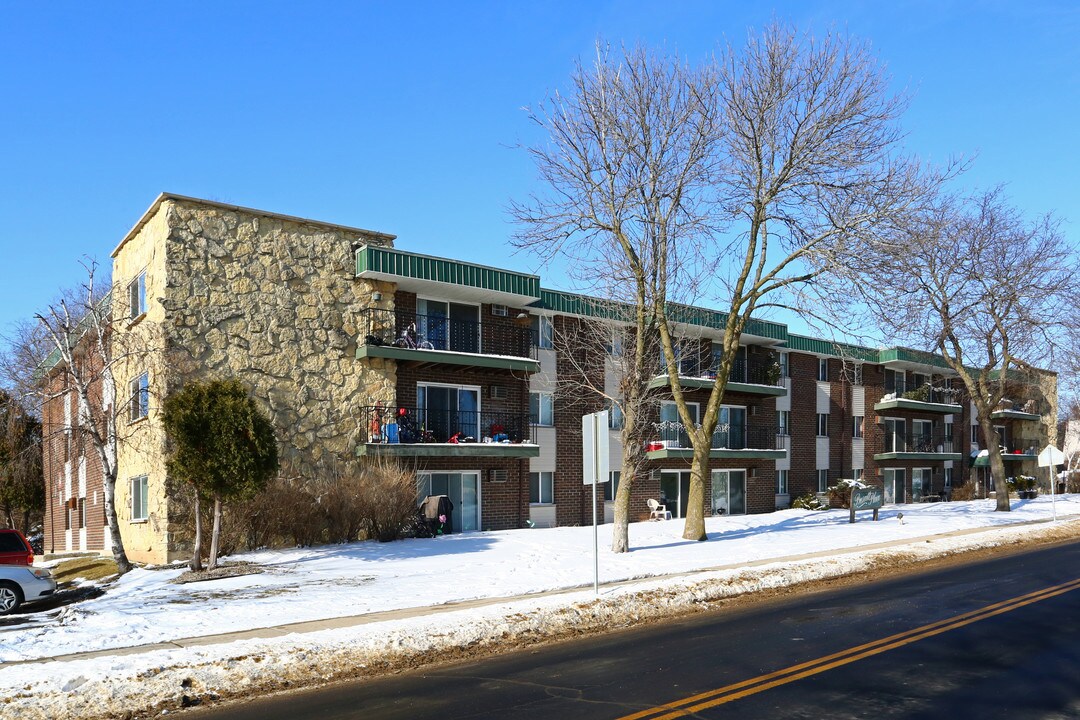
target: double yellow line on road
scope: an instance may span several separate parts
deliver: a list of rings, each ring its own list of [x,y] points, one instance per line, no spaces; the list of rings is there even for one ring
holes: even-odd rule
[[[665,720],[681,717],[737,700],[785,684],[808,677],[980,621],[1024,607],[1080,588],[1080,578],[1068,582],[1043,589],[940,621],[786,668],[625,716],[618,720]]]

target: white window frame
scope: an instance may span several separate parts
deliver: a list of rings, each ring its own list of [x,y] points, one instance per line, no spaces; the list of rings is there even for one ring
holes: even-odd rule
[[[790,436],[791,432],[791,415],[789,410],[779,410],[777,413],[777,425],[778,435],[785,436]]]
[[[661,422],[664,422],[663,418],[664,408],[670,407],[674,408],[675,419],[666,422],[677,422],[681,423],[682,419],[678,413],[677,404],[673,401],[661,401]],[[687,407],[695,421],[695,425],[700,425],[701,420],[700,409],[700,403],[696,402],[687,402]],[[744,407],[742,406],[726,406],[729,407]]]
[[[827,492],[828,488],[828,468],[824,469],[817,469],[817,482],[818,492],[821,493]]]
[[[852,417],[853,422],[852,427],[852,438],[863,438],[865,431],[864,426],[865,420],[865,416],[853,416]]]
[[[476,307],[477,354],[483,353],[483,304],[444,298],[440,298],[422,295],[417,295],[414,315],[416,319],[417,335],[423,335],[420,331],[421,324],[419,320],[420,316],[420,302],[430,302],[445,303],[447,307],[447,313],[446,322],[450,328],[449,304]],[[453,352],[450,348],[450,337],[448,333],[446,350]],[[431,342],[425,334],[422,339]],[[425,313],[424,318],[431,317]]]
[[[625,425],[625,419],[620,402],[614,401],[608,402],[609,420],[609,429],[614,430],[622,430]]]
[[[828,358],[818,358],[818,368],[817,379],[821,382],[828,382]]]
[[[863,363],[853,363],[852,384],[856,386],[863,386]]]
[[[781,372],[781,378],[790,378],[790,360],[788,352],[778,352],[778,362]]]
[[[858,469],[853,469],[853,480],[856,482],[861,482],[863,477],[864,471],[860,468]]]
[[[536,318],[537,323],[535,331],[536,347],[540,349],[554,349],[553,338],[553,323],[551,317],[544,315],[534,315],[531,317]]]
[[[816,413],[816,429],[817,437],[828,437],[829,413]]]
[[[135,422],[144,419],[148,416],[149,404],[149,371],[144,371],[130,380],[128,385],[129,393],[129,422]]]
[[[530,505],[554,505],[554,471],[540,471],[538,472],[530,472]],[[533,501],[533,487],[534,479],[536,482],[538,500]],[[544,492],[546,483],[547,489],[547,493]]]
[[[605,488],[605,501],[614,501],[616,497],[618,489],[618,486],[621,480],[621,470],[609,471],[609,479]]]
[[[776,470],[776,477],[777,482],[776,493],[779,495],[784,495],[789,494],[789,470]]]
[[[129,320],[133,321],[143,316],[147,312],[146,303],[146,273],[144,269],[128,285]]]
[[[129,485],[129,518],[132,523],[145,522],[148,520],[148,476],[144,474],[130,478]],[[139,507],[135,506],[138,499]],[[137,493],[136,487],[140,488]]]
[[[529,409],[530,423],[538,426],[547,427],[554,427],[554,405],[553,392],[529,392]],[[537,398],[537,409],[535,423],[533,420],[533,414],[532,409],[534,396]]]

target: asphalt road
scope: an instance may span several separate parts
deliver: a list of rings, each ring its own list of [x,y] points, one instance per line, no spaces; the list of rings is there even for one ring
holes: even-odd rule
[[[329,688],[282,695],[184,715],[192,720],[227,718],[237,720],[381,718],[513,718],[517,720],[536,718],[780,718],[1080,718],[1080,542],[1020,554],[729,611],[721,610],[666,623],[392,677],[339,684]]]

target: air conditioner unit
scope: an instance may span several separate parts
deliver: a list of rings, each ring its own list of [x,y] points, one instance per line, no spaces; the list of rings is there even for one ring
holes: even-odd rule
[[[492,469],[489,473],[489,477],[492,482],[500,482],[498,483],[506,482],[508,478],[508,473],[506,469]]]
[[[507,306],[498,304],[493,304],[491,307],[491,313],[493,316],[504,317],[508,317],[508,310]]]
[[[492,399],[498,399],[505,400],[508,396],[508,390],[506,386],[502,385],[489,385],[489,397]]]

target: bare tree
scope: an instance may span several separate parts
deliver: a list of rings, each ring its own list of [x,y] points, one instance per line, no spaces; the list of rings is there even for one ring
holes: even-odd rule
[[[118,448],[124,438],[119,416],[128,406],[116,402],[115,372],[120,364],[134,355],[146,353],[146,346],[132,342],[134,334],[118,332],[117,321],[121,311],[113,301],[115,295],[106,280],[102,280],[96,262],[88,260],[83,263],[87,280],[75,290],[65,295],[34,317],[9,344],[4,370],[26,397],[34,396],[40,407],[52,400],[74,396],[76,409],[73,428],[44,428],[44,442],[50,441],[50,434],[61,432],[72,435],[72,442],[87,442],[101,468],[105,509],[113,557],[121,574],[131,569],[119,530],[115,504],[115,490],[118,468]]]
[[[919,348],[938,353],[961,380],[973,405],[996,482],[997,511],[1010,511],[1000,441],[990,416],[1018,381],[1036,382],[1045,377],[1036,367],[1054,366],[1058,358],[1075,355],[1076,254],[1061,234],[1058,221],[1050,214],[1031,220],[1008,202],[1000,188],[969,197],[945,196],[918,220],[912,219],[894,246],[879,246],[880,254],[862,256],[859,263],[866,280],[855,289],[874,311],[873,316],[883,331]]]
[[[41,521],[45,502],[45,484],[42,472],[41,421],[8,392],[0,389],[0,509],[8,527],[16,528],[29,535],[34,527]]]
[[[510,208],[521,227],[515,243],[546,260],[558,255],[566,259],[580,288],[592,296],[625,303],[626,311],[620,319],[629,329],[618,401],[624,413],[622,482],[617,492],[612,550],[624,553],[627,549],[630,493],[644,457],[641,435],[646,417],[641,414],[657,358],[649,351],[656,338],[653,294],[657,288],[657,273],[666,272],[679,279],[666,282],[666,291],[674,296],[684,284],[691,285],[702,275],[679,252],[709,231],[710,212],[707,200],[712,182],[714,146],[718,139],[716,85],[709,68],[692,69],[676,57],[638,48],[615,52],[599,46],[592,66],[578,65],[571,76],[569,94],[556,93],[529,114],[544,132],[547,141],[528,149],[548,190]]]
[[[754,312],[776,305],[813,313],[815,303],[830,294],[851,255],[893,233],[897,225],[922,202],[939,177],[900,153],[901,133],[896,123],[905,106],[904,100],[888,91],[888,78],[866,45],[833,33],[817,40],[775,23],[757,35],[751,34],[744,48],[726,47],[715,64],[721,122],[717,150],[722,168],[716,190],[732,231],[695,248],[717,272],[717,293],[727,313],[714,384],[699,425],[695,425],[679,384],[675,340],[664,283],[671,275],[663,265],[670,252],[659,259],[658,289],[653,295],[672,392],[694,451],[684,538],[704,540],[704,486],[712,439],[729,375],[739,350],[741,337]]]

